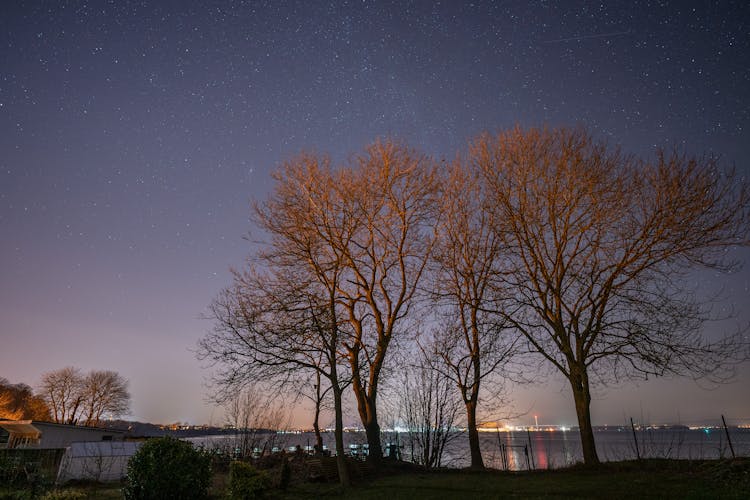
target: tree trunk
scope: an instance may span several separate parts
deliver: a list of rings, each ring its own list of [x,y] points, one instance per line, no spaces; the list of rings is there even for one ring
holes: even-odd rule
[[[471,400],[466,402],[467,418],[467,423],[469,442],[471,461],[471,469],[484,469],[479,440],[479,434],[477,429],[476,416],[476,409],[477,405],[476,400]]]
[[[322,400],[321,393],[321,376],[320,371],[316,371],[316,392],[315,409],[313,426],[316,440],[316,454],[322,453],[323,447],[322,449],[323,443],[322,436],[320,430],[319,423],[319,419],[321,407]]]
[[[319,414],[320,412],[319,407],[316,406],[314,422],[313,423],[313,427],[315,435],[316,442],[315,449],[317,455],[322,452],[323,441],[319,425]]]
[[[364,424],[369,448],[367,461],[372,464],[377,468],[382,462],[383,453],[380,438],[380,427],[377,421],[376,414],[371,412],[372,418]]]
[[[598,465],[600,461],[597,454],[593,432],[590,409],[591,397],[589,387],[588,379],[584,369],[580,370],[571,369],[571,373],[569,379],[571,385],[575,403],[584,460],[585,464],[591,466]]]
[[[336,459],[339,481],[342,486],[349,486],[351,483],[345,457],[343,439],[343,424],[342,401],[342,396],[335,371],[331,377],[332,388],[334,399],[335,427],[334,432],[335,437]]]
[[[380,439],[380,428],[377,419],[377,411],[375,401],[377,392],[371,385],[369,388],[370,394],[364,389],[355,370],[359,369],[356,356],[350,354],[350,363],[354,372],[354,376],[352,382],[352,387],[356,398],[358,411],[362,423],[365,430],[369,449],[368,454],[367,461],[377,469],[381,464],[383,455]]]

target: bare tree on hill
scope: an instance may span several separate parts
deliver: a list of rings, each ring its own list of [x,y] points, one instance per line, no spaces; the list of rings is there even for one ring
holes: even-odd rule
[[[90,372],[83,378],[82,387],[82,397],[81,420],[85,426],[98,426],[105,416],[115,417],[122,415],[128,412],[130,405],[130,395],[128,389],[128,381],[116,372],[108,370],[95,371]]]
[[[42,395],[50,408],[55,422],[69,424],[82,424],[88,426],[98,426],[104,417],[117,417],[128,412],[130,404],[130,395],[128,391],[128,382],[124,377],[113,371],[99,371],[93,370],[84,376],[78,368],[68,367],[62,369],[44,373],[40,388]]]
[[[72,367],[65,367],[65,368],[45,373],[42,377],[40,388],[41,392],[52,412],[53,419],[56,423],[71,424],[78,424],[79,412],[82,400],[82,377],[80,369]]]

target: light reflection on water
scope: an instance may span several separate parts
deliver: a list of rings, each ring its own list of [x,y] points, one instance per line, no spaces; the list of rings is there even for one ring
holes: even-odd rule
[[[497,469],[519,470],[560,468],[583,460],[579,436],[576,430],[563,431],[540,431],[480,432],[480,444],[485,465]],[[635,432],[641,458],[713,459],[731,456],[724,430],[714,429],[709,431],[681,429],[675,430],[652,429]],[[595,431],[597,450],[601,460],[606,461],[636,459],[636,450],[632,431],[627,428]],[[457,436],[446,448],[442,465],[452,467],[466,467],[470,462],[467,434]],[[286,434],[260,435],[262,441],[272,441],[274,445],[283,449],[299,445],[302,449],[315,443],[314,433]],[[216,448],[228,450],[235,446],[239,438],[225,435],[188,438],[193,442],[209,449]],[[750,456],[750,429],[731,429],[730,435],[736,456]],[[383,432],[383,443],[396,442],[401,445],[402,458],[407,460],[411,457],[406,434]],[[344,436],[346,450],[352,444],[362,444],[367,441],[364,432],[346,432]],[[323,440],[330,450],[335,449],[333,432],[323,433]]]

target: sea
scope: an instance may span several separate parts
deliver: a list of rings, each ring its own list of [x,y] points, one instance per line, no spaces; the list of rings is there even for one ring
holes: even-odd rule
[[[594,430],[598,457],[603,461],[616,461],[645,458],[689,459],[694,460],[728,458],[735,456],[750,457],[750,428],[676,428],[643,428],[634,430],[628,426]],[[530,430],[480,432],[480,445],[485,466],[502,470],[556,469],[582,462],[583,458],[578,430],[528,429]],[[252,444],[258,451],[311,450],[316,440],[312,432],[257,433]],[[440,466],[460,468],[470,465],[468,433],[456,431],[446,444]],[[407,432],[382,432],[383,447],[399,454],[402,460],[414,461],[412,455],[419,451],[412,445]],[[206,449],[230,453],[240,445],[243,435],[227,435],[186,438],[191,442]],[[344,432],[344,443],[346,452],[359,457],[366,455],[366,437],[363,431]],[[335,451],[334,432],[323,432],[323,441],[326,449]]]

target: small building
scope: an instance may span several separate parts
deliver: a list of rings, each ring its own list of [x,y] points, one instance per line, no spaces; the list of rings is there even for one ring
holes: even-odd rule
[[[0,449],[7,449],[4,453],[27,466],[38,467],[47,471],[53,478],[56,474],[60,483],[73,479],[83,479],[99,481],[119,480],[124,477],[129,459],[136,451],[141,443],[123,441],[126,431],[27,420],[21,421],[0,420]]]
[[[41,449],[60,448],[67,448],[74,442],[124,441],[123,440],[127,431],[95,427],[90,427],[34,421],[32,425],[41,431],[41,439],[38,447]]]
[[[26,420],[22,421],[1,420],[0,425],[0,448],[8,448],[59,449],[68,447],[75,442],[123,441],[126,431],[119,430],[35,421]]]
[[[0,449],[34,448],[39,446],[41,435],[41,431],[34,426],[31,420],[16,421],[0,420]]]

